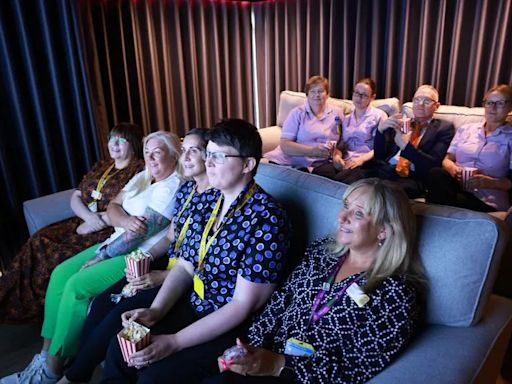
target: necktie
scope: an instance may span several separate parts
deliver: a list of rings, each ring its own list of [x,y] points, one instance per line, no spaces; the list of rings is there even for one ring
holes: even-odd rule
[[[395,168],[395,170],[399,176],[404,177],[408,177],[410,170],[410,161],[404,157],[400,156]],[[421,129],[427,125],[419,123],[413,121],[412,126],[412,132],[410,142],[415,148],[418,146],[420,139]]]

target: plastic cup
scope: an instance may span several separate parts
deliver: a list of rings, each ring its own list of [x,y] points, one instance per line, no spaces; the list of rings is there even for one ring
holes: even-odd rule
[[[410,132],[411,130],[411,118],[407,117],[403,117],[402,116],[400,129],[402,133],[406,134]]]
[[[324,145],[330,152],[330,156],[332,156],[336,147],[337,143],[337,141],[335,140],[327,140],[325,144]]]
[[[465,190],[469,190],[468,186],[468,182],[471,177],[475,174],[478,169],[474,167],[463,167],[462,170],[462,181],[461,179],[462,184],[462,188]]]

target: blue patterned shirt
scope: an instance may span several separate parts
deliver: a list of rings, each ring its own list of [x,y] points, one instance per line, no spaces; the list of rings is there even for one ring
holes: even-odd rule
[[[190,225],[183,243],[178,252],[180,257],[194,264],[196,272],[204,283],[204,301],[199,297],[196,292],[192,291],[190,301],[193,307],[202,317],[213,312],[232,300],[238,275],[254,283],[270,284],[278,282],[284,267],[285,259],[289,244],[289,226],[286,213],[261,187],[257,186],[255,192],[241,208],[230,215],[229,212],[237,207],[252,183],[251,181],[244,189],[231,205],[227,215],[223,219],[220,230],[208,249],[202,269],[198,271],[199,253],[199,248],[204,228],[212,212],[215,202],[202,209],[194,208],[193,221]],[[212,228],[210,235],[216,233]]]
[[[200,193],[195,191],[191,199],[183,211],[182,210],[183,206],[186,202],[190,194],[195,189],[196,183],[194,180],[189,180],[180,186],[175,196],[176,203],[175,204],[172,215],[173,219],[175,236],[174,241],[170,244],[168,254],[170,258],[175,257],[175,242],[177,239],[183,226],[187,220],[196,210],[201,211],[204,209],[209,209],[210,206],[215,203],[220,195],[220,191],[210,188]]]

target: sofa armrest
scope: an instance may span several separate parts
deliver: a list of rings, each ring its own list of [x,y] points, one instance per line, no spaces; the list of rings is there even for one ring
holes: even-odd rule
[[[74,216],[74,213],[71,208],[70,203],[71,196],[75,189],[68,190],[62,191],[34,199],[25,201],[23,207],[25,219],[30,236],[31,235],[40,229],[51,224]]]
[[[262,153],[266,153],[274,149],[279,145],[281,133],[281,126],[271,126],[269,127],[261,128],[258,130],[262,139],[263,144]]]
[[[481,322],[473,326],[467,327],[457,327],[438,325],[429,325],[407,349],[386,369],[368,382],[372,384],[391,383],[409,383],[413,382],[418,384],[469,383],[495,383],[498,376],[503,358],[512,330],[512,300],[492,294]]]

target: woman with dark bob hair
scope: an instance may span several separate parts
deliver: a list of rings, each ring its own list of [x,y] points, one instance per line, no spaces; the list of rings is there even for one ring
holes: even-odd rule
[[[280,289],[274,293],[262,314],[254,321],[250,329],[247,344],[239,340],[233,354],[232,348],[218,360],[222,374],[210,379],[209,383],[364,383],[385,368],[408,344],[420,324],[424,283],[423,269],[415,249],[415,219],[406,195],[399,187],[388,181],[377,179],[362,179],[347,188],[339,215],[335,236],[316,241],[307,250],[303,261]]]
[[[106,209],[109,203],[132,177],[143,168],[142,153],[142,130],[139,126],[129,123],[118,123],[110,132],[107,141],[109,158],[96,163],[84,177],[71,197],[70,205],[76,216],[45,227],[32,235],[13,259],[10,265],[0,279],[0,322],[36,321],[41,319],[45,294],[51,272],[58,264],[81,251],[108,238],[114,232],[106,214]]]

